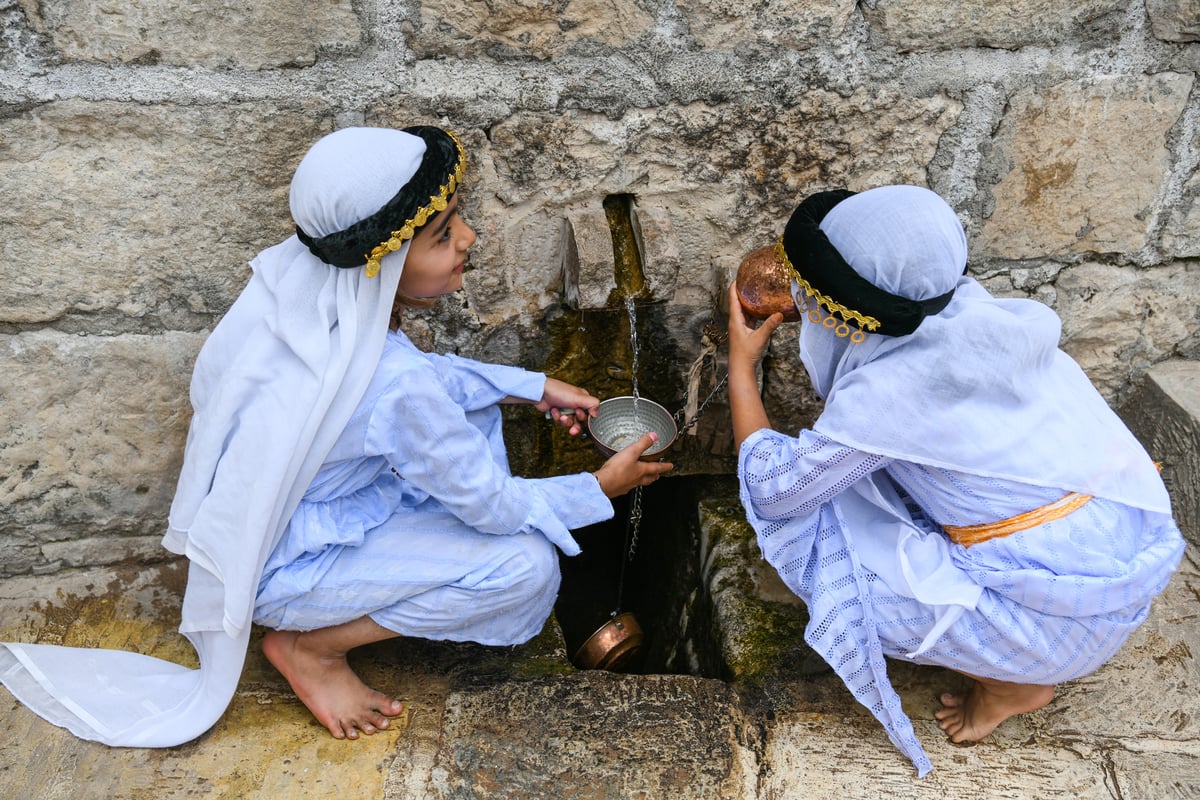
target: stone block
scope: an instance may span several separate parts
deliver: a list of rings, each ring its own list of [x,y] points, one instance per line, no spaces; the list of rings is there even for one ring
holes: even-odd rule
[[[1168,360],[1151,367],[1128,399],[1119,409],[1119,413],[1131,430],[1145,446],[1151,457],[1161,464],[1163,478],[1171,495],[1176,520],[1184,534],[1193,544],[1200,544],[1200,361]]]
[[[564,241],[562,248],[565,298],[579,308],[596,309],[607,307],[610,294],[616,290],[612,233],[604,210],[599,203],[604,198],[598,198],[596,204],[585,208],[568,210],[564,218],[563,231]]]
[[[617,287],[612,227],[601,204],[604,198],[599,198],[593,206],[566,210],[562,226],[563,239],[561,245],[564,301],[572,307],[590,309],[607,307]],[[680,256],[681,247],[673,227],[669,211],[656,205],[657,197],[648,196],[632,204],[630,214],[645,286],[650,300],[692,305],[709,302],[718,287],[711,272],[687,275],[681,287],[678,281],[682,264]],[[685,297],[677,297],[677,288],[683,288]]]
[[[1122,0],[1004,0],[997,2],[983,0],[949,3],[930,3],[919,0],[878,0],[864,8],[867,19],[881,30],[889,43],[904,51],[974,47],[1015,49],[1032,45],[1054,45],[1067,41],[1097,42],[1116,39],[1120,34],[1127,3]]]
[[[390,800],[472,798],[687,798],[697,800],[737,800],[757,797],[755,756],[739,739],[741,716],[730,688],[717,681],[678,676],[622,676],[592,671],[559,678],[510,683],[450,693],[440,722],[426,737],[408,736],[391,765],[384,797]]]
[[[984,224],[978,247],[985,256],[1018,259],[1091,252],[1134,254],[1147,244],[1155,202],[1169,174],[1172,157],[1166,142],[1167,134],[1183,112],[1194,78],[1178,72],[1142,76],[1107,78],[1058,84],[1045,90],[1025,89],[1013,96],[994,140],[991,168],[998,179],[992,188],[995,209]]]
[[[0,337],[0,372],[7,378],[0,388],[0,407],[5,424],[0,431],[0,535],[51,547],[31,569],[48,559],[71,565],[85,562],[83,544],[55,546],[51,543],[110,534],[162,535],[174,490],[190,416],[188,389],[193,361],[205,334],[169,333],[160,335],[82,336],[43,331]]]
[[[1116,750],[1151,752],[1190,751],[1194,764],[1200,764],[1200,753],[1189,740],[1200,713],[1200,693],[1193,691],[1200,679],[1200,664],[1195,655],[1200,649],[1200,628],[1180,623],[1195,614],[1199,576],[1193,550],[1186,555],[1164,591],[1154,599],[1151,614],[1109,661],[1095,673],[1061,684],[1040,731],[1048,737],[1067,739],[1085,730],[1095,741],[1121,743]],[[1200,785],[1200,772],[1194,774],[1193,787]],[[1139,714],[1128,714],[1129,708],[1139,708]],[[1200,397],[1200,385],[1194,389]]]
[[[0,5],[0,68],[6,71],[17,66],[22,60],[40,52],[42,48],[40,37],[30,28],[26,14],[17,0],[4,0]]]
[[[75,568],[110,565],[122,562],[132,562],[147,564],[173,557],[173,554],[163,548],[161,534],[141,536],[102,536],[73,540],[43,543],[40,548],[44,561],[58,568]]]
[[[1152,365],[1179,351],[1196,332],[1196,309],[1200,296],[1200,271],[1194,263],[1175,262],[1161,267],[1142,268],[1085,262],[1062,269],[1053,285],[1055,295],[1054,306],[1063,323],[1061,347],[1076,360],[1110,403],[1117,402],[1122,392],[1128,391],[1131,376],[1139,375]]]
[[[675,6],[686,22],[692,37],[705,49],[730,50],[756,45],[793,49],[807,49],[840,34],[847,24],[856,4],[848,0],[770,0],[755,4],[753,13],[747,13],[746,4],[732,0],[677,0]]]
[[[6,199],[0,206],[0,322],[37,324],[72,314],[141,319],[146,326],[196,327],[196,314],[205,325],[212,315],[224,312],[249,277],[248,263],[258,251],[287,237],[293,231],[286,195],[296,164],[311,143],[329,130],[329,120],[316,113],[286,110],[269,102],[215,107],[66,100],[42,105],[0,119],[0,195]]]
[[[643,0],[566,0],[556,3],[547,3],[536,0],[449,0],[442,2],[421,1],[418,24],[410,31],[410,45],[419,58],[440,57],[471,57],[552,59],[589,47],[620,47],[630,44],[648,32],[654,24],[654,4]]]
[[[1172,42],[1191,42],[1200,40],[1200,0],[1146,0],[1146,10],[1150,20],[1153,33],[1157,38]]]
[[[663,107],[654,113],[632,111],[617,123],[604,116],[577,111],[557,114],[526,112],[511,115],[493,128],[484,159],[495,168],[479,207],[479,218],[512,218],[485,247],[517,252],[505,239],[517,235],[539,245],[523,250],[533,261],[500,260],[499,269],[542,269],[535,264],[578,257],[580,302],[586,308],[605,301],[612,286],[612,248],[601,206],[606,195],[633,194],[645,237],[646,263],[654,295],[699,306],[719,299],[745,253],[775,239],[797,203],[811,191],[844,185],[856,189],[896,182],[925,184],[927,164],[932,160],[941,134],[955,122],[962,104],[940,95],[912,100],[887,91],[864,90],[847,97],[824,91],[807,92],[787,104],[716,107],[705,104]],[[530,204],[567,218],[580,249],[575,254],[559,243],[564,228],[528,213]],[[673,290],[669,290],[671,264],[679,264]],[[583,285],[594,278],[594,290]]]
[[[746,188],[746,196],[737,199],[747,202],[733,211],[736,220],[757,222],[769,210],[774,216],[768,235],[740,252],[733,268],[747,251],[771,243],[781,232],[795,205],[813,192],[833,188],[860,190],[893,183],[927,184],[927,171],[943,133],[955,124],[962,109],[961,102],[940,94],[912,98],[884,88],[857,89],[848,96],[822,90],[810,90],[786,101],[784,107],[744,108],[727,120],[739,129],[714,131],[710,138],[722,144],[704,147],[700,157],[709,159],[719,174],[735,175]]]
[[[805,800],[844,800],[848,797],[900,797],[912,800],[936,800],[949,797],[1036,798],[1040,800],[1073,800],[1110,797],[1104,753],[1081,754],[1076,743],[1039,742],[1037,747],[1022,747],[1020,741],[997,744],[997,733],[973,748],[951,745],[933,722],[931,713],[925,713],[926,720],[914,719],[914,728],[934,766],[934,772],[919,782],[912,764],[891,744],[882,727],[857,706],[848,691],[817,705],[784,710],[770,723],[762,759],[771,766],[757,796],[761,800],[783,800],[797,796],[793,787],[803,786]],[[910,706],[932,704],[930,699],[913,697],[904,704],[911,717],[914,713]],[[870,786],[869,793],[846,792],[850,785]],[[856,778],[864,764],[869,765],[867,777]]]
[[[1160,248],[1168,257],[1181,258],[1195,258],[1200,256],[1200,172],[1194,171],[1184,180],[1179,199],[1164,210],[1165,223],[1161,230]],[[1200,131],[1192,131],[1189,142],[1184,146],[1191,148],[1200,148]]]
[[[48,36],[64,58],[92,61],[258,69],[313,64],[322,48],[355,48],[365,37],[350,0],[335,0],[266,2],[262,0],[231,0],[221,3],[219,9],[197,4],[181,4],[163,0],[136,0],[127,3],[108,0],[19,0],[35,30]]]
[[[713,283],[711,274],[681,276],[681,245],[674,229],[670,212],[658,204],[659,197],[647,194],[632,205],[631,217],[646,286],[653,300],[673,302],[682,305],[704,305],[712,296]]]
[[[701,580],[707,601],[710,605],[718,674],[735,682],[777,680],[783,676],[794,677],[805,669],[818,670],[824,664],[804,643],[804,629],[808,619],[804,603],[783,582],[774,568],[763,560],[753,530],[746,521],[744,512],[735,494],[726,498],[700,501],[699,509]]]

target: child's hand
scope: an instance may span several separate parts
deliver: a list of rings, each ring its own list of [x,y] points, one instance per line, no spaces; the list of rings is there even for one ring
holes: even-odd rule
[[[632,444],[610,457],[595,474],[602,490],[610,499],[625,494],[637,486],[646,486],[658,479],[664,473],[672,469],[674,464],[661,462],[643,462],[638,459],[652,446],[658,437],[656,433],[650,431]]]
[[[728,336],[729,354],[728,361],[732,371],[748,369],[752,372],[761,360],[769,343],[771,336],[783,321],[783,316],[779,313],[772,314],[755,329],[753,322],[747,319],[740,304],[735,283],[729,286],[729,309]]]
[[[548,412],[551,418],[567,429],[570,435],[575,436],[582,432],[581,424],[590,416],[596,416],[598,406],[600,401],[585,390],[554,378],[547,378],[542,399],[535,406],[539,411]]]

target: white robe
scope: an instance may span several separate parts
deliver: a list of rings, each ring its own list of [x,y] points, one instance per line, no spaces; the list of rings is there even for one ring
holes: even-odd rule
[[[275,628],[306,629],[336,625],[368,614],[380,625],[406,636],[497,644],[518,644],[539,632],[552,609],[558,586],[558,567],[552,544],[570,556],[580,551],[569,531],[611,518],[614,509],[591,472],[529,480],[510,475],[497,403],[506,396],[540,400],[546,377],[522,369],[420,352],[403,333],[391,333],[377,371],[357,409],[297,509],[283,537],[265,567],[256,606],[256,622]]]

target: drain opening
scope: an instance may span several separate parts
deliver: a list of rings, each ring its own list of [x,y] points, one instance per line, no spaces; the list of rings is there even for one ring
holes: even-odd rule
[[[615,515],[610,521],[573,531],[583,553],[573,557],[560,556],[563,581],[554,611],[566,643],[568,656],[579,666],[576,655],[592,635],[612,620],[615,612],[632,614],[641,630],[641,642],[635,654],[612,652],[621,658],[611,671],[641,674],[689,674],[704,677],[721,677],[726,673],[717,645],[705,588],[701,583],[698,503],[704,496],[736,496],[736,480],[728,476],[690,476],[662,479],[643,489],[641,520],[633,558],[626,561],[623,581],[620,568],[627,555],[626,544],[631,494],[613,500]],[[618,637],[600,645],[615,648],[627,646],[627,638]]]

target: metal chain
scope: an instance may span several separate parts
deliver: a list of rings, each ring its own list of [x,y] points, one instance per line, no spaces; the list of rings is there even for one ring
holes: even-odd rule
[[[642,486],[636,486],[632,491],[630,513],[627,519],[625,545],[627,557],[622,560],[619,572],[616,600],[616,608],[610,615],[615,618],[621,611],[621,606],[623,598],[623,589],[627,564],[632,561],[636,552],[638,536],[642,511]]]
[[[691,420],[684,420],[684,415],[689,397],[685,389],[682,406],[675,416],[679,434],[682,434],[697,424],[705,408],[727,383],[728,373],[726,372],[699,406]],[[714,355],[717,349],[724,343],[728,336],[727,331],[722,330],[715,325],[715,320],[710,319],[703,329],[702,338],[709,343]]]
[[[642,487],[638,486],[633,489],[632,496],[629,520],[629,538],[627,558],[630,563],[634,558],[638,544],[638,539],[642,514]]]
[[[626,529],[626,557],[622,564],[619,575],[617,593],[617,605],[611,616],[615,617],[620,613],[623,591],[626,564],[633,561],[637,551],[642,513],[642,486],[637,486],[632,489],[630,509]],[[696,413],[691,420],[684,423],[682,419],[686,409],[687,393],[685,390],[683,407],[676,413],[675,417],[680,435],[696,424],[708,404],[726,384],[728,377],[727,372],[698,407]],[[714,320],[710,320],[705,326],[703,334],[710,344],[714,353],[727,338],[727,333],[716,327]]]
[[[727,382],[728,374],[726,373],[720,380],[706,398],[697,408],[696,414],[686,423],[682,422],[683,409],[677,412],[677,416],[680,420],[679,433],[682,434],[697,424],[704,410],[711,400],[717,395]]]

